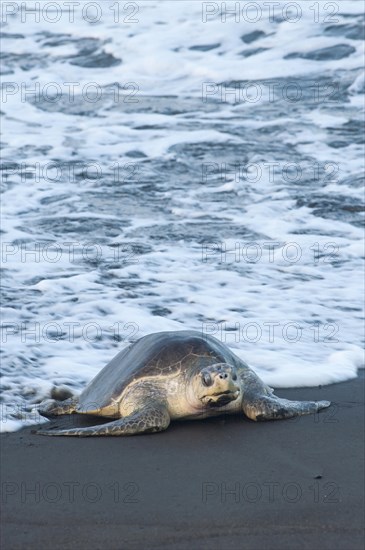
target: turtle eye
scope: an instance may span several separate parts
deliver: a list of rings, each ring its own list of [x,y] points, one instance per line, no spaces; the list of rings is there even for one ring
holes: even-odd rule
[[[209,373],[204,373],[202,377],[203,384],[208,387],[209,386],[211,386],[213,382],[212,383],[212,379]]]

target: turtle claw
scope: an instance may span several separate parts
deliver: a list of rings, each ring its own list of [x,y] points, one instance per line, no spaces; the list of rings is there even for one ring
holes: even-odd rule
[[[72,414],[75,410],[77,405],[77,401],[73,398],[69,398],[64,401],[59,401],[52,399],[48,399],[42,402],[39,406],[38,410],[39,414],[47,418],[51,418],[57,416],[68,414]]]
[[[243,406],[243,410],[246,415],[253,420],[257,421],[268,420],[285,419],[305,415],[317,413],[320,410],[330,406],[331,402],[323,400],[324,401],[291,401],[286,399],[282,399],[273,395],[270,397],[265,396],[265,397],[252,404],[248,402],[244,402]]]

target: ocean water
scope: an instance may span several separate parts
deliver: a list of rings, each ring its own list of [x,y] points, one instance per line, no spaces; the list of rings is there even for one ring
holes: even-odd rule
[[[153,331],[193,329],[215,336],[246,360],[267,383],[277,387],[308,386],[338,382],[356,377],[357,369],[364,366],[363,343],[363,178],[364,18],[362,1],[319,2],[212,2],[157,0],[130,2],[2,2],[2,128],[2,430],[9,431],[39,420],[34,408],[56,386],[67,386],[77,392],[124,346]]]

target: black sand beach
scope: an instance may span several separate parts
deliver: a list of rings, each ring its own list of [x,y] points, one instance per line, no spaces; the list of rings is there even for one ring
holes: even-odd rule
[[[125,438],[51,438],[34,435],[31,428],[1,436],[2,486],[2,549],[142,549],[146,548],[250,550],[275,549],[324,549],[354,550],[363,548],[364,484],[363,446],[364,442],[364,378],[361,372],[361,379],[325,387],[278,390],[277,395],[292,399],[327,399],[335,402],[332,408],[317,415],[284,421],[257,423],[234,417],[173,424],[165,433]]]

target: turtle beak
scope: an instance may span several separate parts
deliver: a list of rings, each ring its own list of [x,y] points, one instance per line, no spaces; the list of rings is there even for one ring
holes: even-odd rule
[[[227,391],[215,394],[205,396],[202,402],[210,407],[220,407],[226,405],[231,402],[237,399],[240,393],[239,388],[234,391]]]
[[[212,386],[211,393],[207,393],[202,399],[203,403],[210,406],[215,407],[219,407],[228,404],[228,403],[237,399],[240,393],[240,389],[231,379],[227,385],[227,382],[222,384],[218,381]]]

